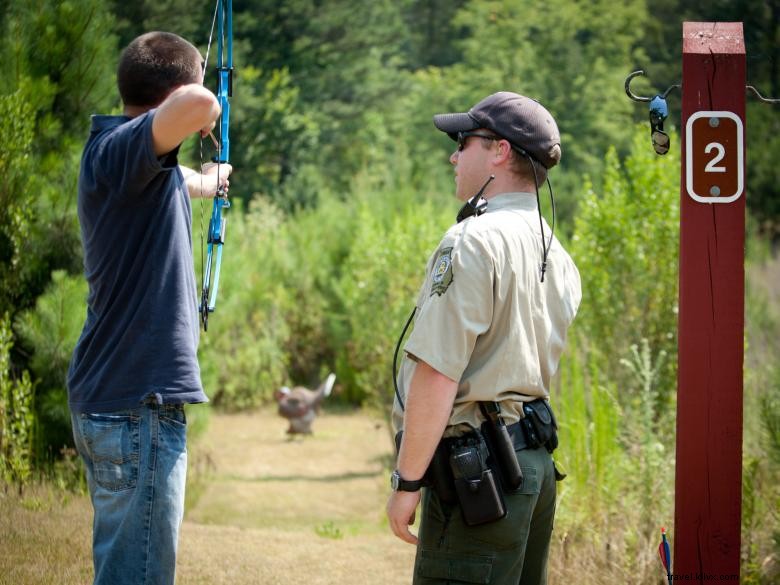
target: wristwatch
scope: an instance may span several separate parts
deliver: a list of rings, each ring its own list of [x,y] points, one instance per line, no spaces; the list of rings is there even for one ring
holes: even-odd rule
[[[397,491],[414,492],[419,490],[423,485],[423,480],[406,480],[402,478],[398,470],[394,470],[391,475],[391,487],[393,491]]]

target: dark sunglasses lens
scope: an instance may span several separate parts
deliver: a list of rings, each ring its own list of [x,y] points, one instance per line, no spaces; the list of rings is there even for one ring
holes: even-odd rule
[[[654,130],[651,135],[653,147],[656,153],[660,155],[666,154],[669,150],[670,144],[670,139],[668,135],[662,131],[658,130]]]
[[[459,151],[463,150],[465,145],[465,141],[467,137],[461,132],[460,131],[457,135],[457,146]]]

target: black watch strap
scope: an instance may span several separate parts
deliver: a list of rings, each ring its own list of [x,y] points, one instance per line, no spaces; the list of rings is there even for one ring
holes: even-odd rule
[[[406,480],[402,478],[398,470],[394,470],[391,475],[391,486],[394,491],[399,491],[414,492],[420,490],[424,483],[422,479],[418,480]]]

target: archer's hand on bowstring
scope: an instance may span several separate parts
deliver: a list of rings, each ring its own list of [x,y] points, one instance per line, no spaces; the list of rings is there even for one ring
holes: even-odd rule
[[[228,178],[234,168],[228,163],[211,163],[202,164],[202,192],[201,196],[206,197],[214,196],[219,188],[221,187],[226,196],[229,189],[229,182]]]
[[[189,194],[191,198],[212,197],[216,194],[218,187],[222,186],[225,196],[229,189],[229,182],[228,178],[233,169],[231,164],[225,163],[205,163],[202,167],[202,174],[196,171],[180,165]]]

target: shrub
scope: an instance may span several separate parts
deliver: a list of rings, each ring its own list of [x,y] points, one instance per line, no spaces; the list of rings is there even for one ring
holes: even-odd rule
[[[34,393],[29,374],[25,371],[18,378],[14,378],[10,370],[9,353],[12,347],[12,336],[8,317],[6,314],[0,321],[0,476],[5,484],[18,483],[20,487],[28,480],[32,469],[32,444],[35,419],[33,408]]]
[[[657,387],[660,413],[667,409],[676,383],[676,352],[679,219],[679,161],[673,150],[665,157],[656,156],[648,143],[646,127],[637,128],[630,154],[622,165],[613,148],[606,155],[603,193],[599,195],[586,182],[586,194],[576,219],[571,252],[582,276],[583,300],[575,327],[587,344],[583,349],[594,357],[603,376],[624,390],[630,383],[630,373],[620,365],[620,360],[629,358],[629,348],[646,338],[651,356],[666,353],[665,365],[658,373]],[[620,391],[621,400],[630,400],[630,395]]]
[[[83,324],[87,286],[83,278],[66,275],[64,271],[55,271],[45,293],[37,299],[35,307],[20,314],[13,325],[30,356],[30,367],[37,385],[35,411],[40,424],[36,439],[36,450],[39,457],[50,460],[59,456],[61,448],[73,444],[66,386],[66,378],[71,355],[79,336]]]

